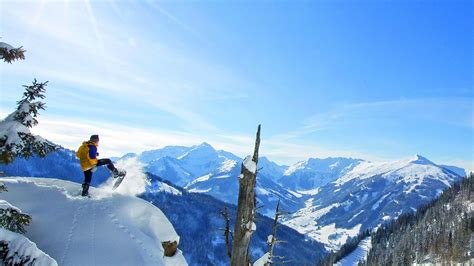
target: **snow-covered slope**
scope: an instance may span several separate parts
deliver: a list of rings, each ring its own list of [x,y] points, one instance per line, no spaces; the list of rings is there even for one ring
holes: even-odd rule
[[[173,257],[165,257],[162,242],[173,241],[179,242],[179,238],[170,222],[160,210],[151,204],[136,197],[113,193],[108,189],[91,188],[92,198],[79,197],[81,188],[80,184],[62,180],[37,178],[2,178],[1,181],[7,186],[9,191],[2,193],[2,197],[9,202],[32,216],[32,223],[27,229],[26,236],[45,252],[57,261],[59,265],[187,265],[179,249]]]
[[[356,249],[342,259],[335,264],[338,266],[357,266],[360,260],[365,260],[371,247],[371,237],[369,236],[362,240],[361,240],[359,244]]]
[[[346,242],[348,238],[357,235],[359,231],[375,227],[385,221],[396,218],[403,212],[411,212],[421,205],[427,203],[439,195],[443,190],[462,178],[451,171],[437,165],[422,156],[418,155],[397,161],[380,163],[362,162],[347,173],[333,182],[321,187],[317,194],[306,200],[306,206],[293,214],[285,220],[285,224],[313,238],[326,244],[328,249],[336,249]]]

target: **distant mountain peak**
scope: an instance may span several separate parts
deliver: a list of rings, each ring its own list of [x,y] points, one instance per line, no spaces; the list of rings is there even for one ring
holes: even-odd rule
[[[417,154],[416,154],[409,159],[409,163],[413,163],[425,165],[431,164],[433,165],[437,165],[425,157],[421,155]]]
[[[207,157],[211,156],[212,158],[217,157],[217,151],[209,144],[205,142],[202,143],[191,147],[186,153],[179,157],[177,159],[181,159],[189,157],[199,157],[203,156]]]
[[[215,149],[210,144],[206,142],[202,142],[202,143],[196,146],[197,147],[204,148],[202,147],[209,148]]]

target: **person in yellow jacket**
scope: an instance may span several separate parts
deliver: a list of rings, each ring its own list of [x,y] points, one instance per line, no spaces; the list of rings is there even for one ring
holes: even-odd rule
[[[84,141],[76,153],[76,155],[79,159],[82,170],[84,173],[84,181],[82,185],[82,196],[88,196],[88,192],[89,188],[92,178],[93,172],[95,172],[98,166],[106,165],[108,169],[112,172],[114,178],[124,176],[124,171],[121,171],[116,168],[115,167],[110,159],[98,159],[99,154],[97,149],[99,141],[99,135],[92,135],[89,141]]]

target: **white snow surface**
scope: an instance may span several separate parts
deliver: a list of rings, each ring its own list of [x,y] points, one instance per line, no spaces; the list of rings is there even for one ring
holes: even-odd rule
[[[336,203],[327,207],[319,209],[319,206],[312,206],[312,202],[307,202],[306,207],[299,210],[293,214],[291,220],[283,222],[286,225],[300,232],[300,233],[307,234],[315,231],[318,226],[317,220],[331,211],[332,208],[338,207],[341,205],[338,203]]]
[[[289,189],[287,189],[287,191],[297,198],[301,198],[303,195],[294,191],[293,191]]]
[[[379,206],[385,199],[386,197],[390,195],[390,193],[387,193],[387,194],[381,197],[377,202],[373,204],[372,209],[372,210],[376,210]]]
[[[182,195],[181,191],[180,191],[173,187],[163,182],[158,182],[158,191],[159,191],[175,195]]]
[[[260,195],[269,195],[272,193],[270,192],[266,189],[259,186],[257,186],[256,189],[257,194]]]
[[[341,162],[338,162],[340,161],[336,162],[330,165],[329,168],[332,169],[336,168],[339,164]]]
[[[235,166],[237,163],[237,161],[228,159],[226,159],[219,168],[219,172],[224,173],[231,171]]]
[[[270,263],[271,262],[270,258],[270,254],[268,252],[266,253],[256,261],[253,264],[253,266],[263,266],[267,263]]]
[[[250,171],[250,172],[255,173],[256,173],[257,166],[255,162],[252,160],[252,156],[248,155],[244,160],[243,163],[244,167]]]
[[[307,163],[307,161],[301,161],[289,167],[285,170],[283,175],[286,176],[288,176],[292,174],[300,169],[302,169],[306,167]]]
[[[212,189],[213,188],[203,189],[198,189],[195,188],[187,190],[192,193],[207,193],[211,191]]]
[[[361,210],[355,214],[351,217],[352,218],[347,221],[350,222],[358,216],[363,212],[365,211],[363,210]]]
[[[297,192],[300,194],[304,195],[308,195],[313,196],[319,193],[321,189],[318,186],[318,188],[307,190],[298,190]]]
[[[14,50],[14,47],[6,43],[2,42],[0,42],[0,48],[4,48],[8,51],[12,50],[13,48]]]
[[[59,265],[187,265],[180,250],[172,257],[165,257],[161,242],[170,241],[179,241],[179,237],[171,224],[160,209],[145,201],[136,197],[93,187],[89,190],[91,198],[80,197],[81,185],[76,183],[62,180],[42,178],[2,178],[1,180],[8,188],[9,192],[2,192],[1,197],[32,216],[32,222],[27,228],[26,237],[35,242],[38,247],[57,261]]]
[[[340,266],[357,266],[359,261],[364,260],[367,258],[368,253],[371,248],[371,237],[369,236],[362,240],[361,240],[357,248],[345,257],[336,263],[335,265]]]
[[[268,235],[267,240],[267,244],[271,244],[273,240],[273,235]]]
[[[24,235],[9,231],[3,228],[0,228],[0,240],[8,242],[8,246],[9,250],[7,257],[15,257],[16,252],[19,256],[28,257],[32,260],[34,259],[34,266],[58,266],[57,262],[44,252],[37,248],[36,244],[32,242],[27,238]],[[11,262],[14,264],[18,264],[20,262],[18,257]]]
[[[255,222],[249,222],[251,221],[247,222],[246,227],[248,230],[252,231],[256,231],[256,227],[257,229]]]
[[[342,245],[346,243],[348,239],[356,236],[360,232],[361,224],[357,224],[352,228],[339,228],[335,226],[335,222],[326,226],[319,227],[317,231],[309,233],[309,236],[317,240],[318,241],[323,243],[328,250],[335,250],[339,249]]]
[[[209,180],[211,176],[211,174],[206,174],[206,175],[199,177],[193,180],[190,184],[191,185],[201,182],[203,182]],[[187,185],[186,187],[188,187]]]
[[[8,209],[12,209],[17,211],[18,212],[22,213],[22,211],[18,208],[17,207],[12,205],[8,202],[4,200],[0,200],[0,209],[4,209],[4,210]]]

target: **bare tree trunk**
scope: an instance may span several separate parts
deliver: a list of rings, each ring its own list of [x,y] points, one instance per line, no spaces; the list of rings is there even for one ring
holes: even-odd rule
[[[275,216],[273,223],[272,229],[272,233],[271,237],[267,240],[269,248],[269,252],[268,250],[269,255],[269,259],[271,262],[273,255],[273,249],[277,239],[276,238],[276,234],[278,223],[279,215],[279,209],[280,201],[279,199],[277,205],[276,209]],[[266,264],[265,262],[265,266],[269,266],[271,264],[267,262]]]
[[[230,229],[230,219],[228,213],[227,207],[225,206],[224,205],[224,209],[221,213],[225,220],[225,228],[223,229],[224,233],[224,236],[226,247],[228,257],[231,258],[231,254],[230,237],[231,234]]]
[[[233,243],[231,261],[231,266],[245,266],[250,264],[248,251],[250,239],[253,233],[256,229],[255,221],[256,207],[256,195],[255,191],[258,157],[258,153],[260,142],[260,131],[261,127],[259,124],[256,136],[256,140],[253,157],[247,156],[244,161],[241,167],[241,174],[239,177],[239,193],[237,210],[237,214],[234,231]]]
[[[265,263],[265,266],[269,266],[274,263],[273,259],[276,258],[280,260],[284,259],[284,257],[280,256],[274,256],[273,254],[273,250],[276,244],[281,243],[286,241],[281,241],[277,239],[276,235],[279,224],[278,222],[281,216],[286,214],[286,212],[281,212],[279,207],[280,205],[280,200],[278,200],[274,219],[272,229],[272,234],[267,241],[269,249],[268,250],[269,256],[269,260],[270,262]],[[278,263],[286,263],[282,261],[281,261]]]

